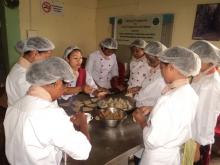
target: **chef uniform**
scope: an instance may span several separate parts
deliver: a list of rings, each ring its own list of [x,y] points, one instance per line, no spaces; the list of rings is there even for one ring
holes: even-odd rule
[[[110,82],[113,77],[118,76],[118,67],[115,53],[110,56],[105,56],[102,52],[101,50],[98,50],[89,55],[88,59],[87,60],[86,69],[90,74],[98,86],[108,89],[111,88],[111,84]]]
[[[199,80],[198,81],[191,84],[193,88],[199,96],[200,99],[199,102],[197,113],[195,120],[195,128],[196,130],[194,132],[196,141],[200,143],[202,145],[213,144],[214,142],[214,129],[216,125],[217,118],[220,112],[220,104],[219,100],[220,96],[220,79],[219,75],[217,71],[213,72],[215,73],[205,75]],[[208,102],[206,101],[209,100]]]
[[[31,37],[24,41],[19,41],[17,42],[16,47],[17,51],[21,54],[25,54],[25,51],[28,55],[29,53],[27,52],[32,52],[36,51],[39,53],[34,53],[34,57],[32,54],[31,56],[27,55],[32,59],[29,59],[22,56],[20,57],[18,62],[13,66],[6,80],[6,91],[8,99],[8,106],[12,105],[22,97],[25,95],[28,89],[31,85],[26,81],[26,72],[27,70],[30,66],[32,62],[34,62],[48,58],[50,56],[51,52],[55,47],[53,43],[49,40],[46,38],[41,37],[37,36],[38,37]],[[40,51],[41,52],[43,53],[41,55]]]
[[[216,46],[212,44],[208,41],[203,40],[199,40],[190,45],[189,49],[196,53],[201,58],[202,66],[200,72],[197,76],[193,78],[192,86],[198,95],[199,99],[196,116],[193,125],[193,138],[200,145],[197,145],[197,151],[199,148],[200,152],[195,155],[200,155],[200,159],[194,164],[199,164],[208,165],[210,160],[211,150],[211,146],[214,142],[214,132],[218,116],[220,112],[220,105],[218,100],[220,96],[220,78],[218,73],[215,68],[220,65],[220,50]]]
[[[149,106],[153,106],[156,104],[157,100],[161,95],[162,90],[166,85],[162,76],[161,73],[159,66],[158,66],[155,68],[151,67],[148,74],[147,78],[144,81],[142,87],[138,94],[136,94],[134,98],[136,101],[136,107]]]
[[[214,67],[214,73],[208,74],[208,73],[203,75],[196,81],[191,84],[193,88],[199,96],[199,102],[195,119],[193,125],[193,136],[194,140],[198,142],[201,146],[201,151],[200,151],[203,156],[202,160],[204,164],[208,164],[209,162],[210,157],[211,153],[211,147],[210,145],[214,143],[215,129],[216,124],[218,116],[220,113],[220,104],[219,100],[220,96],[220,77],[218,73]]]
[[[51,165],[60,165],[62,156],[62,151],[65,151],[69,155],[75,159],[84,160],[88,158],[91,148],[91,144],[83,133],[75,130],[72,123],[67,115],[62,108],[58,107],[57,101],[52,101],[49,93],[44,89],[40,87],[36,86],[37,87],[32,86],[28,92],[28,94],[13,105],[8,107],[6,114],[4,122],[5,133],[6,139],[6,155],[8,160],[10,164],[17,165],[40,165],[44,164]]]
[[[13,66],[10,72],[7,77],[6,82],[6,91],[8,100],[8,104],[9,106],[12,105],[18,100],[25,95],[28,90],[28,89],[31,85],[26,80],[26,72],[29,67],[31,64],[29,61],[22,57],[20,57],[18,62]]]
[[[138,87],[141,87],[144,81],[147,77],[148,76],[147,74],[150,68],[147,62],[147,60],[146,56],[144,56],[142,57],[138,59],[137,59],[133,57],[130,64],[130,75],[128,83],[129,87],[128,88],[140,86]]]
[[[159,98],[157,103],[151,113],[148,122],[148,126],[143,129],[143,137],[144,141],[145,149],[143,153],[140,165],[180,165],[180,146],[184,144],[187,140],[191,138],[191,124],[194,118],[196,112],[196,108],[198,101],[198,97],[194,91],[189,84],[186,84],[167,91],[164,95]]]

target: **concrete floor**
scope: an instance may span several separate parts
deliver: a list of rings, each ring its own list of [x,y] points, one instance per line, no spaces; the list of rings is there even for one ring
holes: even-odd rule
[[[5,112],[5,108],[2,107],[6,107],[6,97],[4,93],[3,95],[1,89],[0,91],[0,165],[9,165],[5,156],[4,137],[4,132],[3,123]],[[220,137],[215,139],[217,140],[213,146],[212,158],[211,159],[210,165],[220,165]]]

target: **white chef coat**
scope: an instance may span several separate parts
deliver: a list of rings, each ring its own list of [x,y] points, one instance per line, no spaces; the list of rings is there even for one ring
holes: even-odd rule
[[[156,104],[157,100],[161,95],[162,90],[166,85],[166,84],[161,74],[161,72],[159,68],[152,68],[149,70],[151,73],[152,74],[148,74],[147,78],[144,81],[141,90],[136,94],[134,98],[136,101],[136,107],[147,106],[153,106]]]
[[[147,77],[148,75],[147,74],[149,71],[150,67],[147,62],[147,58],[144,56],[138,59],[132,58],[131,62],[130,63],[130,75],[128,83],[129,87],[128,88],[140,86],[141,87],[143,82]]]
[[[111,86],[110,79],[111,81],[112,77],[118,76],[118,66],[115,53],[114,55],[113,53],[111,56],[105,57],[104,56],[101,51],[102,50],[98,50],[89,55],[86,65],[86,69],[90,74],[98,86],[109,89]]]
[[[191,138],[191,124],[194,119],[196,111],[198,100],[198,96],[189,84],[187,84],[172,90],[163,95],[158,99],[157,103],[151,113],[148,122],[148,126],[143,129],[143,136],[145,149],[143,153],[140,165],[180,165],[180,146],[184,143]]]
[[[18,100],[25,95],[31,85],[31,84],[26,81],[26,75],[27,67],[20,65],[22,64],[16,63],[12,68],[10,72],[7,77],[6,82],[6,91],[8,100],[8,104],[9,106],[12,105]]]
[[[5,132],[6,140],[6,155],[8,160],[10,164],[17,165],[60,165],[61,160],[62,156],[62,151],[64,151],[69,155],[75,159],[87,159],[91,150],[91,146],[88,140],[84,134],[75,130],[72,123],[69,118],[66,114],[64,110],[58,106],[56,101],[52,102],[48,101],[44,99],[28,95],[26,95],[12,106],[8,107],[5,118],[4,123]]]
[[[196,115],[195,120],[193,124],[193,136],[196,141],[200,144],[202,145],[213,144],[214,142],[214,131],[219,113],[220,113],[220,100],[219,102],[220,94],[220,77],[217,71],[212,74],[206,75],[205,75],[200,79],[196,82],[194,82],[191,84],[194,89],[198,95],[199,97],[199,102]]]
[[[98,88],[94,81],[92,77],[89,73],[90,72],[86,71],[86,84],[95,89],[99,89]],[[77,78],[78,78],[77,76],[76,80],[75,78],[74,81],[72,81],[66,85],[69,87],[76,87]],[[61,99],[67,100],[74,95],[65,95],[61,96],[63,98]]]

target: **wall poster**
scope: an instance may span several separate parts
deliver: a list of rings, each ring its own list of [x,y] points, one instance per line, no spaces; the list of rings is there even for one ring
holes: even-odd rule
[[[125,16],[111,17],[109,21],[112,26],[112,37],[114,37],[118,42],[119,46],[117,52],[117,57],[119,61],[124,62],[129,62],[131,57],[130,54],[130,49],[129,45],[136,39],[141,38],[139,39],[143,39],[146,41],[159,41],[169,47],[171,45],[173,26],[174,18],[174,14],[166,13],[168,14],[153,14],[137,16]]]
[[[197,5],[196,17],[195,18],[194,27],[192,37],[194,39],[203,39],[207,40],[214,41],[220,40],[220,3],[214,3],[212,4],[201,4]]]
[[[160,41],[161,37],[162,25],[163,19],[162,15],[146,15],[148,16],[130,17],[116,17],[117,21],[116,37],[119,44],[122,45],[128,45],[134,40],[138,38],[144,39],[145,41],[156,40]]]

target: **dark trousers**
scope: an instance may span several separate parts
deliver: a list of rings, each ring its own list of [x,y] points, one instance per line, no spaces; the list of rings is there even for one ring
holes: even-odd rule
[[[208,145],[204,146],[200,146],[200,160],[194,163],[194,165],[209,165],[211,152],[211,145]]]

